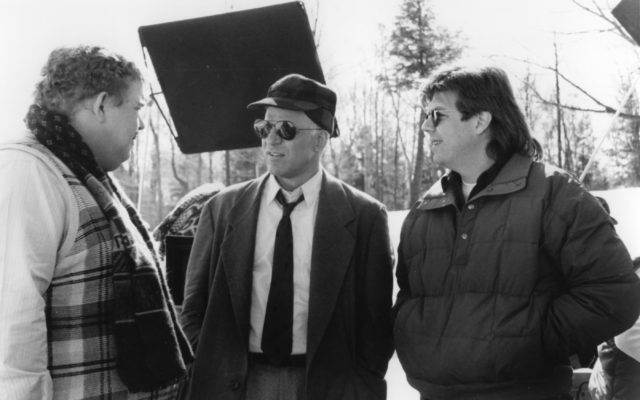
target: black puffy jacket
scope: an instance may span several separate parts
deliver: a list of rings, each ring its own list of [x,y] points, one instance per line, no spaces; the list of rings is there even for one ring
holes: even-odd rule
[[[628,328],[636,319],[640,310],[640,287],[627,250],[615,232],[610,219],[598,201],[567,174],[516,154],[509,160],[490,184],[473,196],[459,209],[456,205],[453,189],[445,177],[430,189],[424,197],[409,213],[403,225],[398,253],[397,277],[400,290],[395,307],[395,342],[399,358],[411,384],[427,399],[538,399],[569,392],[571,377],[568,356],[580,350],[594,346]]]

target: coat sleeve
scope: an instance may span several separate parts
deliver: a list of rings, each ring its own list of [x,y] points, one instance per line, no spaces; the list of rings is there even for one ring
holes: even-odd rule
[[[557,265],[566,285],[566,290],[553,300],[546,316],[544,334],[544,344],[564,357],[594,347],[630,327],[636,320],[640,311],[640,284],[638,278],[633,272],[631,258],[626,248],[617,235],[610,218],[597,199],[581,188],[577,183],[564,181],[552,187],[543,224],[544,243],[545,249]]]
[[[184,300],[181,315],[181,321],[182,327],[195,353],[207,306],[209,294],[209,278],[213,271],[214,266],[212,261],[214,224],[210,201],[204,207],[201,214],[193,245],[190,254],[187,268],[185,281]]]
[[[367,243],[366,257],[364,272],[360,282],[362,286],[357,299],[360,310],[359,314],[358,335],[357,342],[359,363],[364,368],[378,377],[383,378],[386,372],[389,360],[393,352],[391,310],[393,283],[393,253],[390,242],[388,227],[388,217],[385,209],[381,207],[377,210]]]
[[[405,233],[409,228],[409,222],[412,218],[412,214],[410,212],[403,223],[398,244],[396,269],[395,273],[398,286],[398,290],[395,303],[393,304],[392,315],[394,325],[400,309],[406,300],[410,295],[410,287],[408,279],[408,274],[406,261],[403,246],[405,242],[404,237]]]
[[[615,337],[615,342],[619,349],[623,351],[628,355],[633,358],[640,363],[640,318],[638,318],[632,327],[619,335]],[[640,269],[635,272],[640,276]]]
[[[47,329],[45,312],[47,291],[54,273],[59,248],[71,246],[75,232],[69,221],[72,217],[69,211],[72,193],[64,191],[67,183],[42,163],[23,152],[0,151],[0,186],[0,269],[0,399],[33,399],[44,400],[53,398],[53,386],[48,368]]]

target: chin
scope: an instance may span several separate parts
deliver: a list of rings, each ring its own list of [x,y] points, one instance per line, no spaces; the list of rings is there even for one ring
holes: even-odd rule
[[[107,172],[111,172],[117,169],[125,162],[129,159],[129,158],[128,154],[127,157],[120,160],[113,160],[110,162],[103,163],[106,165],[101,165],[102,168]]]
[[[281,167],[270,162],[267,164],[268,170],[268,172],[274,175],[278,176],[282,175],[284,171]]]
[[[117,169],[121,164],[120,164],[113,166],[109,165],[102,168],[106,171],[104,172],[111,172]]]

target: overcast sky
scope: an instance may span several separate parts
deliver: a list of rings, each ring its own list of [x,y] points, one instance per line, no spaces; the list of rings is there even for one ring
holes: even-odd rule
[[[0,116],[3,122],[3,135],[21,127],[21,120],[30,101],[34,83],[49,51],[55,47],[82,43],[103,45],[138,62],[142,60],[137,31],[138,26],[210,15],[279,3],[273,0],[112,0],[108,1],[78,0],[0,0]],[[599,28],[597,20],[578,8],[569,0],[432,0],[439,24],[462,32],[468,46],[467,56],[477,60],[490,57],[516,72],[525,65],[511,59],[527,59],[542,63],[551,63],[553,59],[553,33],[558,32],[562,67],[590,89],[612,101],[615,85],[620,76],[637,67],[637,60],[620,41],[611,40],[612,35],[569,35],[565,33]],[[319,56],[329,84],[341,86],[347,85],[372,63],[375,46],[380,36],[380,25],[391,28],[401,0],[310,0],[306,2],[309,13],[319,10],[320,45]]]

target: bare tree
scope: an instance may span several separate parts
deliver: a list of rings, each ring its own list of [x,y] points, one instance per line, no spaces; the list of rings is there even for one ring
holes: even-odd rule
[[[180,189],[179,194],[180,197],[184,196],[189,190],[189,185],[187,179],[180,176],[177,165],[176,158],[176,152],[174,140],[170,140],[171,150],[171,168],[173,176],[175,180],[178,184]]]
[[[555,73],[555,99],[556,103],[555,107],[557,120],[556,121],[557,143],[557,165],[562,167],[562,157],[563,153],[562,148],[562,129],[563,123],[561,102],[560,89],[560,81],[558,71],[559,71],[558,66],[559,63],[558,58],[557,42],[554,34],[554,55],[555,65],[554,69]]]
[[[551,71],[564,82],[575,89],[591,102],[593,106],[580,106],[548,98],[535,91],[533,91],[542,103],[564,109],[602,114],[615,114],[618,108],[603,101],[589,91],[586,87],[567,76],[556,66],[545,66],[529,60],[519,60],[542,69]],[[615,35],[628,44],[629,51],[636,53],[640,62],[640,57],[639,48],[632,37],[628,34],[624,28],[612,15],[610,9],[605,9],[595,0],[571,0],[575,5],[586,12],[592,15],[602,24],[602,28],[580,32],[570,32],[565,34],[570,35],[577,35],[597,33],[605,34],[610,33]],[[640,120],[640,115],[636,109],[619,113],[620,117],[633,120]]]
[[[150,183],[150,187],[155,206],[155,221],[148,221],[150,224],[155,225],[161,221],[164,216],[165,211],[164,208],[164,199],[162,187],[161,158],[160,144],[159,135],[155,127],[158,121],[154,121],[150,114],[148,121],[149,121],[149,128],[151,132],[153,141],[153,147],[151,172],[152,174]]]

